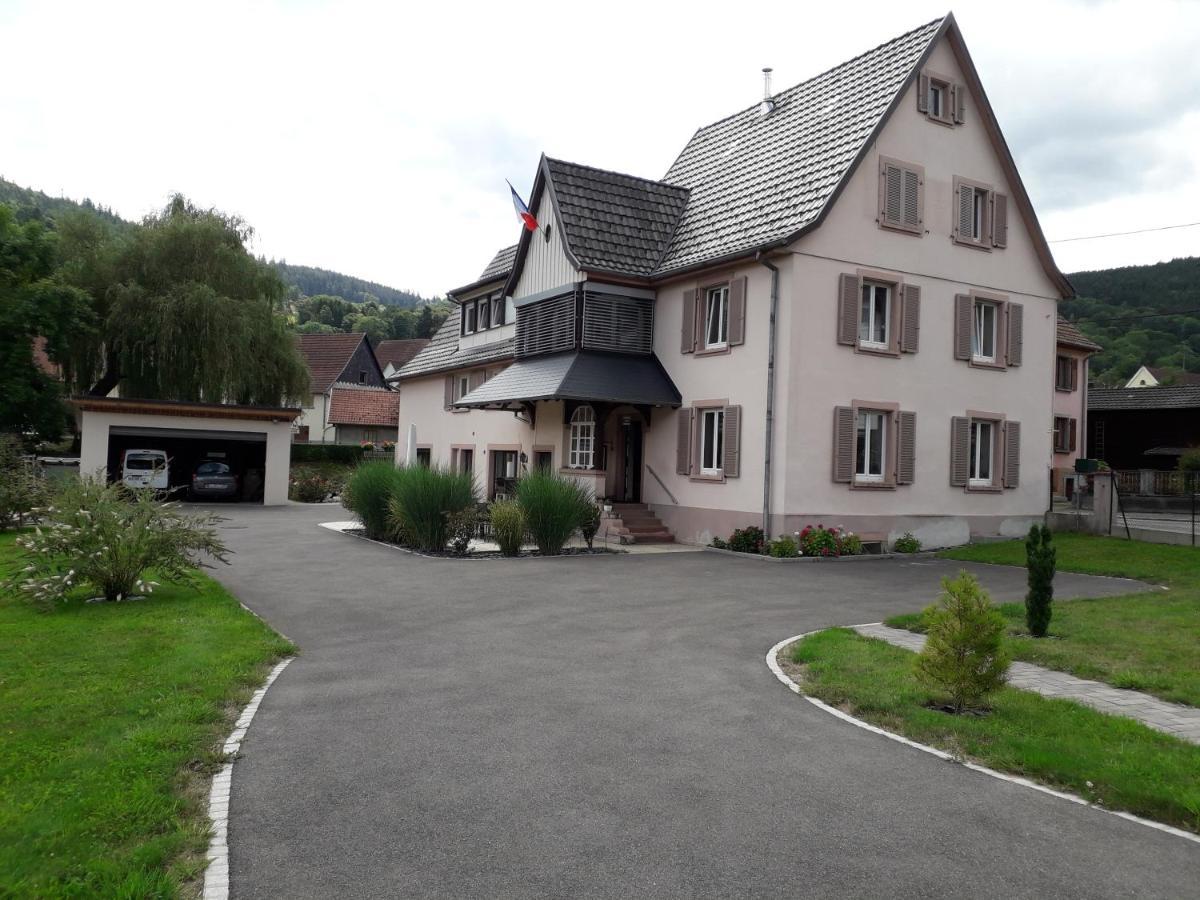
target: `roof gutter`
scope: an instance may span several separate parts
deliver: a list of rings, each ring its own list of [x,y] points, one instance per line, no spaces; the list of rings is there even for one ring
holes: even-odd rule
[[[775,366],[777,322],[779,298],[779,269],[760,252],[755,256],[758,262],[771,271],[770,306],[767,357],[767,371],[764,436],[763,528],[764,536],[769,540],[771,533],[772,464],[775,380]]]

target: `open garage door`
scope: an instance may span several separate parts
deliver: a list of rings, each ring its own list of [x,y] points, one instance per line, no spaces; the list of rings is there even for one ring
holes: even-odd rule
[[[214,460],[225,463],[238,478],[238,499],[247,502],[262,502],[265,473],[267,437],[266,432],[228,431],[182,428],[163,428],[113,425],[109,430],[107,469],[111,481],[120,479],[125,450],[162,450],[169,458],[169,483],[175,496],[185,500],[193,474],[201,463]]]

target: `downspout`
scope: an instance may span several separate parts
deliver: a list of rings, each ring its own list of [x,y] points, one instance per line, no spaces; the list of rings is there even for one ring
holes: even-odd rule
[[[767,539],[771,536],[772,457],[773,435],[776,338],[779,294],[779,269],[764,257],[762,251],[756,254],[756,260],[771,271],[770,307],[767,358],[767,374],[764,437],[764,464],[763,519],[762,529]]]

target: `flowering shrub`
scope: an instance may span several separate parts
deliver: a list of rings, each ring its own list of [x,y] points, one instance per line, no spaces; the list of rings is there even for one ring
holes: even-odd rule
[[[336,483],[321,472],[313,469],[297,469],[292,472],[289,484],[289,498],[295,501],[307,503],[318,503],[323,502],[339,487]]]
[[[21,536],[17,542],[25,550],[24,563],[5,587],[22,590],[30,600],[43,604],[66,600],[71,591],[79,586],[100,593],[105,601],[118,601],[139,593],[150,593],[159,582],[148,580],[147,571],[153,569],[156,577],[171,583],[190,583],[208,556],[225,563],[228,550],[214,529],[220,518],[210,513],[183,513],[175,503],[158,503],[151,489],[131,491],[118,484],[109,484],[100,476],[71,479],[62,486],[49,505],[38,510],[42,522],[33,534]]]
[[[394,451],[396,444],[396,442],[389,440],[384,440],[382,443],[382,450],[387,451]]]
[[[21,525],[28,514],[44,502],[46,490],[45,482],[21,456],[19,447],[15,439],[9,436],[0,435],[0,531]]]
[[[371,452],[375,450],[375,443],[371,441],[361,441],[360,446],[361,450],[365,452]]]
[[[836,557],[844,555],[857,555],[863,552],[862,542],[860,537],[840,526],[826,528],[822,524],[806,526],[797,536],[803,556]]]
[[[763,553],[765,538],[763,530],[755,525],[750,527],[734,530],[727,543],[727,549],[737,552],[759,554]]]

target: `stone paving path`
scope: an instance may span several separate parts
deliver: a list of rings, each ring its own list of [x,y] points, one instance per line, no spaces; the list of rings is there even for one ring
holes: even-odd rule
[[[1024,662],[1013,662],[1009,674],[1009,685],[1049,697],[1073,700],[1108,714],[1130,717],[1152,728],[1190,742],[1200,744],[1200,709],[1168,702],[1137,691],[1116,688],[1103,683],[1084,679]],[[879,624],[856,626],[855,631],[865,636],[879,639],[918,653],[926,643],[924,635]]]

